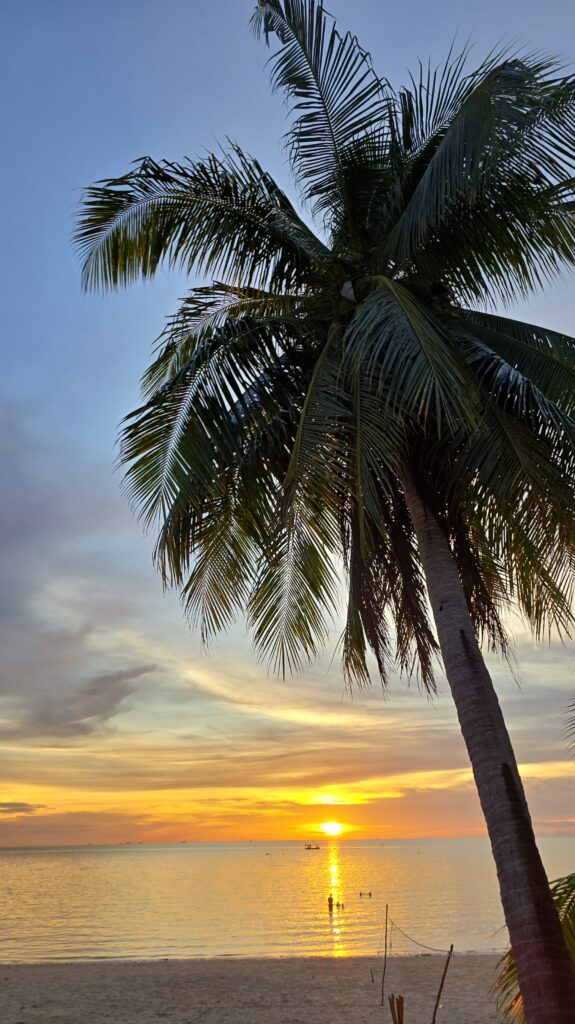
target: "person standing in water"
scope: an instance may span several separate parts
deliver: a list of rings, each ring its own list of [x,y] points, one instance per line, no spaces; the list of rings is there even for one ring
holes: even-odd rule
[[[330,894],[328,898],[328,912],[331,914],[333,911],[333,897],[331,893]]]

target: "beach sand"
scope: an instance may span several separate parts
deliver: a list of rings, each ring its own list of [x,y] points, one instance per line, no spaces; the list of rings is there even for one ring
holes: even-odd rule
[[[198,1024],[349,1024],[392,1024],[387,994],[403,994],[405,1001],[405,1024],[430,1024],[445,960],[444,956],[390,957],[387,967],[385,1008],[381,1009],[381,959],[362,957],[342,958],[216,959],[17,965],[0,965],[0,1019],[3,1024]],[[465,954],[452,958],[436,1024],[495,1024],[496,1016],[488,992],[498,957],[485,954]]]

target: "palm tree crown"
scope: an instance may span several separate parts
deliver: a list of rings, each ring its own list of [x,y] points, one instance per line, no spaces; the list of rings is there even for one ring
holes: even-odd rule
[[[375,74],[369,58],[352,35],[341,36],[319,2],[259,2],[252,20],[254,31],[280,41],[271,62],[273,87],[287,90],[294,120],[285,141],[303,201],[321,224],[321,237],[311,229],[267,172],[236,145],[200,161],[177,164],[144,159],[129,173],[86,190],[78,239],[83,250],[85,287],[113,287],[153,275],[162,262],[214,277],[212,285],[192,289],[167,327],[154,361],[144,378],[145,405],[129,417],[121,438],[129,492],[147,522],[161,521],[157,557],[166,581],[181,587],[187,610],[207,640],[240,610],[247,612],[259,652],[280,670],[296,668],[320,649],[341,597],[338,566],[343,555],[348,579],[343,661],[348,679],[367,680],[366,648],[372,648],[383,680],[391,659],[433,688],[434,635],[428,617],[423,577],[403,495],[402,479],[408,472],[431,503],[456,559],[477,633],[505,652],[501,612],[509,602],[519,606],[539,634],[550,626],[569,628],[573,578],[575,344],[572,338],[482,311],[530,291],[575,262],[574,180],[575,83],[545,57],[494,53],[474,73],[466,71],[466,53],[450,57],[438,71],[427,67],[398,92]]]

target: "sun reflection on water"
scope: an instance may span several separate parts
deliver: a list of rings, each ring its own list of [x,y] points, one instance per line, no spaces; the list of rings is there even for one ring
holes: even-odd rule
[[[341,875],[339,843],[331,843],[329,850],[328,868],[329,882],[328,887],[333,899],[333,909],[330,915],[330,920],[333,943],[332,955],[337,956],[345,956],[350,955],[345,943],[344,924],[343,918],[344,912],[344,895]]]

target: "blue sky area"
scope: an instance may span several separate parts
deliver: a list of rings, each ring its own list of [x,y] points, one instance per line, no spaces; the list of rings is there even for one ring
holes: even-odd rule
[[[0,800],[0,843],[167,838],[189,828],[190,838],[248,834],[254,807],[271,835],[278,835],[279,807],[284,830],[312,822],[313,792],[339,801],[351,827],[379,836],[382,823],[394,834],[475,834],[482,826],[448,696],[433,704],[400,688],[385,706],[378,690],[351,699],[344,694],[337,668],[326,663],[293,684],[269,680],[254,661],[240,625],[206,657],[182,620],[176,596],[164,597],[150,563],[151,539],[143,537],[122,496],[114,466],[117,423],[138,401],[138,384],[154,341],[187,285],[178,275],[160,275],[154,283],[107,296],[81,294],[79,262],[70,241],[82,185],[123,173],[142,155],[178,160],[201,155],[229,136],[258,158],[293,196],[281,140],[286,117],[282,97],[270,95],[264,47],[248,31],[251,1],[143,0],[5,0],[2,6],[0,73],[4,103],[2,176],[3,218],[0,409],[3,494],[0,506],[0,741],[6,768]],[[419,59],[441,62],[452,40],[471,40],[476,61],[506,41],[575,61],[575,7],[564,2],[456,4],[452,2],[385,4],[377,0],[332,0],[327,7],[372,53],[378,71],[399,86]],[[525,765],[538,830],[575,833],[573,773],[562,732],[564,711],[574,680],[573,659],[559,648],[538,651],[518,628],[521,691],[499,668],[496,672],[520,759]],[[518,307],[518,315],[575,334],[575,304],[572,279]],[[288,794],[296,784],[306,788],[305,807]],[[342,749],[347,743],[352,772],[342,772]],[[216,811],[206,834],[206,799]],[[422,778],[427,771],[453,774]]]

